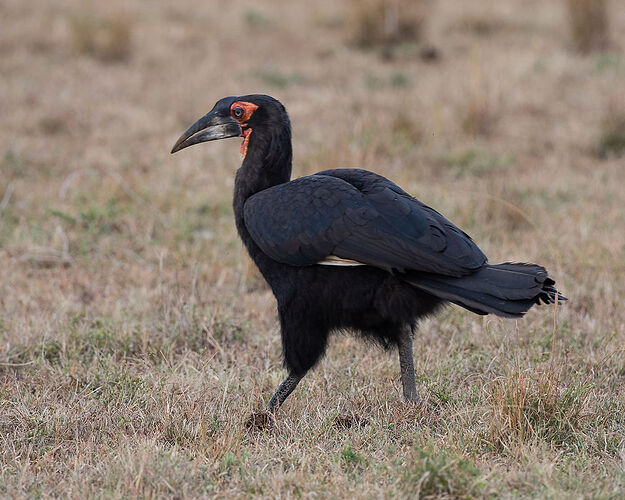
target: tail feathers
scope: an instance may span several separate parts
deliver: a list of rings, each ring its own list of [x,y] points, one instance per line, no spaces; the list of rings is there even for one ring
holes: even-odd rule
[[[471,275],[457,278],[425,273],[410,273],[405,280],[416,287],[461,306],[478,314],[494,314],[506,317],[521,317],[535,304],[549,304],[567,299],[556,290],[554,281],[543,267],[534,264],[516,263],[505,263],[497,265],[487,265]]]

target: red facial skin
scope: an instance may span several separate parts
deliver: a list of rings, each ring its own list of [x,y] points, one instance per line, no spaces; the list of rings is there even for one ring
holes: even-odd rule
[[[258,106],[252,103],[243,101],[236,101],[231,106],[231,116],[241,124],[242,131],[241,136],[244,137],[240,150],[243,157],[245,158],[250,136],[252,132],[251,128],[247,127],[247,123]],[[243,115],[238,118],[234,115],[234,109],[238,107],[243,109]]]
[[[252,128],[247,128],[241,134],[244,139],[243,140],[240,147],[240,151],[243,157],[244,158],[245,158],[247,151],[249,140],[249,138],[252,132]]]

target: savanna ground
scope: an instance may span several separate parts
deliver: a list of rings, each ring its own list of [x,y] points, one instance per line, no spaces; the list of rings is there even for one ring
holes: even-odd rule
[[[623,498],[625,487],[625,167],[622,155],[625,141],[625,8],[616,0],[609,4],[610,40],[601,51],[575,51],[564,2],[531,0],[484,1],[430,0],[424,26],[416,22],[389,45],[376,40],[364,4],[340,2],[112,1],[101,3],[2,0],[0,8],[0,494],[4,497],[274,497]],[[436,415],[403,404],[397,356],[343,335],[335,337],[324,361],[308,376],[266,429],[246,426],[249,415],[260,409],[283,376],[274,299],[247,258],[234,229],[231,200],[234,173],[240,161],[236,139],[194,147],[172,157],[168,151],[179,134],[223,96],[257,91],[272,94],[287,105],[294,127],[294,176],[343,165],[378,171],[442,212],[473,236],[493,261],[531,261],[546,265],[570,301],[558,308],[536,308],[519,321],[478,317],[455,306],[422,323],[414,346],[419,390],[441,409]]]

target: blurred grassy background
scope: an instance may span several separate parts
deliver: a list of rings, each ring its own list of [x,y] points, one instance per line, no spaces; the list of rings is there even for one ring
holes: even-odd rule
[[[0,364],[0,495],[10,497],[301,497],[448,497],[620,498],[625,487],[625,392],[625,186],[625,12],[619,0],[473,0],[398,0],[179,2],[150,1],[61,2],[3,0],[0,4]],[[200,146],[170,158],[169,150],[180,133],[224,95],[268,92],[286,105],[294,125],[294,176],[342,166],[369,168],[395,181],[469,232],[493,261],[534,261],[547,266],[570,301],[557,312],[543,308],[518,321],[480,318],[453,307],[421,326],[415,349],[420,391],[441,405],[441,415],[428,415],[403,405],[396,357],[342,335],[334,339],[326,359],[303,383],[267,431],[246,428],[249,413],[261,406],[281,379],[280,344],[273,297],[255,271],[235,233],[231,204],[233,177],[240,160],[236,140]]]

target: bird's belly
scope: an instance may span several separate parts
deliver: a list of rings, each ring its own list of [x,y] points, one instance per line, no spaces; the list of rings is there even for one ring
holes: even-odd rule
[[[372,328],[381,328],[392,323],[404,324],[432,311],[441,300],[418,290],[386,271],[369,266],[354,266],[338,267],[329,265],[301,267],[284,266],[279,274],[266,277],[278,301],[279,310],[285,308],[295,312],[303,318],[307,317],[317,321],[322,320],[329,329],[350,328],[365,330]]]

